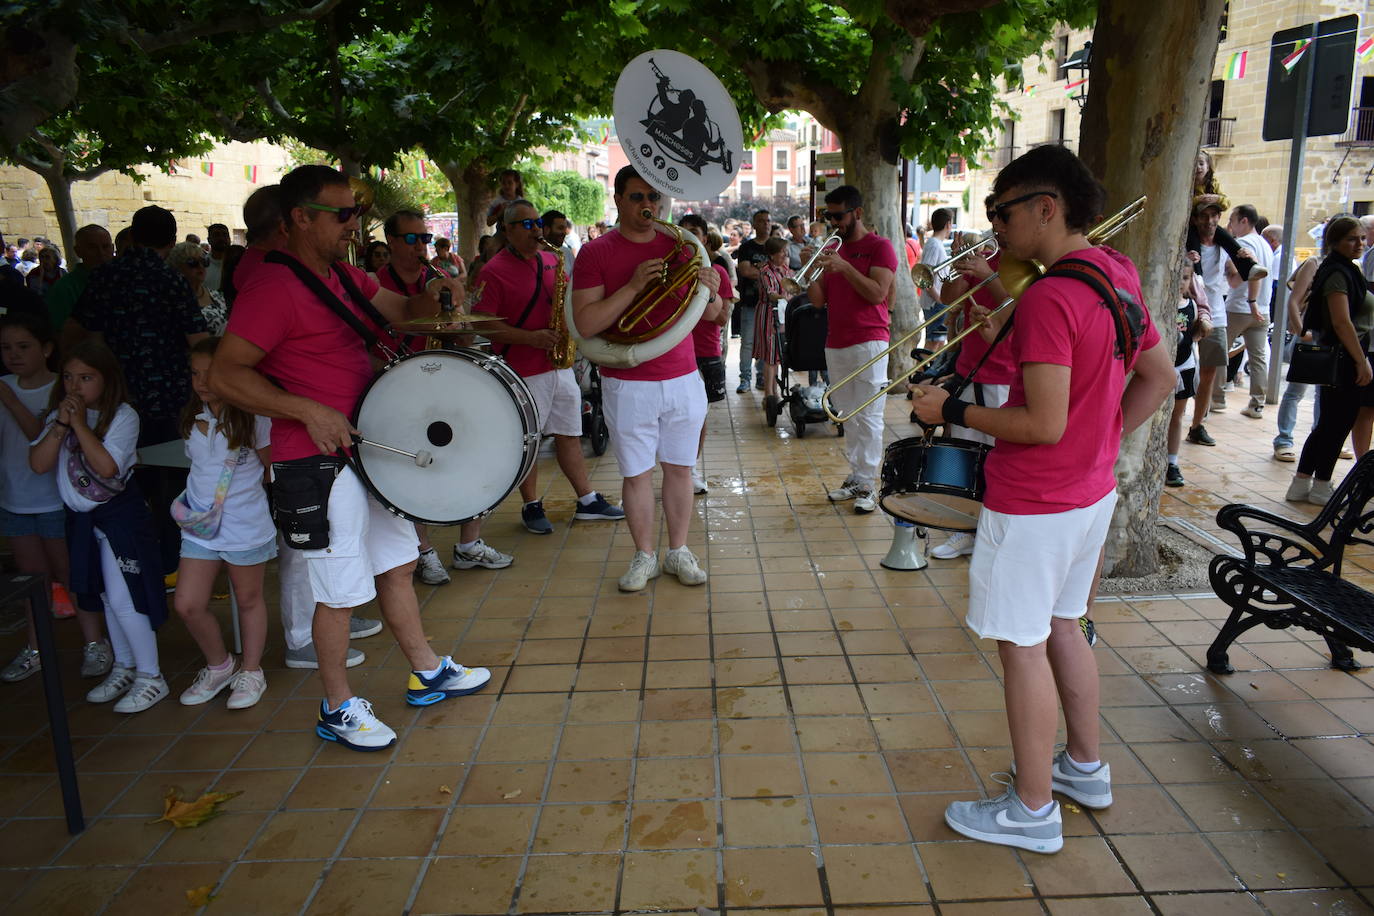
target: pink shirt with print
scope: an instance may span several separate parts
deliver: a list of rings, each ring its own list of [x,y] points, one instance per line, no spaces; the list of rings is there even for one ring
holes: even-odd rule
[[[842,274],[828,273],[822,276],[828,312],[827,348],[838,349],[872,341],[889,341],[889,310],[886,298],[877,303],[872,303],[862,297]],[[868,277],[873,266],[895,271],[899,262],[890,240],[870,231],[861,241],[842,244],[838,251],[840,257],[855,267],[861,275]]]
[[[1070,367],[1067,423],[1062,438],[1055,444],[1026,444],[997,440],[985,464],[987,509],[1018,515],[1059,513],[1092,505],[1115,489],[1113,468],[1119,451],[1122,428],[1121,400],[1128,371],[1134,366],[1115,356],[1116,327],[1113,315],[1089,286],[1074,278],[1039,279],[1021,296],[1016,307],[1012,351],[1016,364],[1043,363]],[[1068,257],[1091,261],[1103,270],[1116,289],[1143,306],[1145,326],[1137,355],[1161,341],[1144,305],[1138,275],[1130,259],[1104,246],[1069,253]],[[1018,407],[1026,405],[1022,374],[1016,374],[1005,407]]]
[[[249,282],[236,299],[227,330],[267,352],[256,368],[292,394],[305,397],[333,408],[351,418],[361,394],[375,374],[365,345],[360,337],[325,305],[284,265],[265,263],[253,270]],[[285,461],[319,454],[304,425],[295,420],[275,417],[272,421],[273,461]],[[379,285],[358,268],[338,263],[324,281],[326,286],[367,325],[376,329],[354,306],[334,270],[346,270],[355,285],[369,301],[376,293]]]
[[[639,264],[647,260],[666,257],[674,246],[674,239],[656,231],[652,240],[642,243],[631,242],[616,230],[611,231],[583,245],[577,257],[573,274],[574,290],[601,287],[608,296],[628,284]],[[661,356],[630,369],[601,368],[602,376],[624,380],[659,381],[677,378],[697,372],[692,335],[688,333],[677,345]]]

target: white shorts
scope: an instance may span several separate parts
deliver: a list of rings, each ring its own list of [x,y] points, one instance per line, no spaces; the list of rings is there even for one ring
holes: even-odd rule
[[[695,371],[676,378],[660,381],[625,380],[603,377],[603,408],[611,438],[611,445],[623,477],[634,477],[650,470],[659,462],[690,467],[696,463],[700,434],[707,411],[705,388],[700,375]]]
[[[386,510],[366,489],[351,467],[345,467],[335,480],[329,497],[328,510],[330,545],[324,549],[301,551],[306,559],[312,593],[316,602],[332,608],[354,608],[365,604],[376,596],[374,577],[390,570],[416,561],[418,557],[417,535],[413,523]]]
[[[960,395],[960,399],[979,406],[999,408],[1005,404],[1009,396],[1010,384],[986,384],[975,382]],[[990,435],[971,428],[951,425],[949,429],[949,436],[982,443],[992,446],[996,440]]]
[[[1092,505],[1059,513],[1032,515],[1013,515],[982,509],[969,571],[969,608],[965,623],[982,638],[1011,642],[1019,646],[1034,646],[1049,639],[1052,617],[1076,619],[1085,615],[1098,560],[1118,497],[1115,490]]]
[[[582,397],[573,369],[554,370],[525,378],[525,382],[531,393],[537,412],[540,435],[553,435],[580,436],[582,432],[581,408]]]

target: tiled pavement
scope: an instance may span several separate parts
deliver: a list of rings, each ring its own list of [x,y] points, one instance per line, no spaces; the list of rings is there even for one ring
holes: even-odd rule
[[[546,453],[540,463],[556,534],[541,539],[524,533],[511,501],[488,522],[486,539],[517,556],[509,570],[459,572],[450,586],[420,591],[426,630],[436,647],[495,672],[487,692],[418,712],[401,703],[406,664],[385,633],[359,644],[369,656],[352,681],[402,737],[394,751],[364,756],[319,741],[310,730],[319,693],[312,673],[284,670],[274,621],[267,696],[255,709],[230,714],[221,701],[189,710],[171,700],[132,718],[83,703],[74,656],[64,668],[89,829],[72,839],[63,830],[38,678],[0,691],[0,911],[13,914],[187,913],[186,890],[214,886],[207,913],[623,913],[836,914],[1369,913],[1374,893],[1374,678],[1325,669],[1321,642],[1307,634],[1253,629],[1231,653],[1237,675],[1212,677],[1198,663],[1224,612],[1215,598],[1188,596],[1098,603],[1105,751],[1116,781],[1114,806],[1097,814],[1065,806],[1066,847],[1050,858],[964,841],[941,823],[947,801],[978,796],[1010,761],[995,652],[962,629],[967,561],[935,562],[922,573],[881,570],[891,530],[881,514],[861,518],[827,503],[822,490],[844,477],[839,439],[815,427],[803,440],[763,429],[755,395],[733,395],[710,411],[709,495],[699,500],[690,544],[709,559],[710,585],[690,590],[665,577],[637,596],[615,589],[632,549],[624,525],[567,524],[572,496]],[[1272,422],[1241,419],[1232,409],[1209,424],[1221,447],[1183,446],[1187,489],[1167,491],[1163,512],[1209,526],[1220,504],[1248,500],[1285,513],[1312,511],[1280,503],[1289,469],[1268,459]],[[152,824],[165,789],[241,791],[209,825],[180,831]],[[200,665],[182,626],[173,620],[162,631],[163,658],[176,696]],[[890,436],[909,434],[905,401],[888,402]],[[618,492],[610,456],[593,465],[596,485]],[[1359,551],[1350,575],[1374,579],[1370,551]],[[63,645],[76,649],[75,626],[58,624]]]

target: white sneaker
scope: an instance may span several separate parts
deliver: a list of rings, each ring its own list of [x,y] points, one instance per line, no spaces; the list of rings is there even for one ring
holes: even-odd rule
[[[321,701],[316,730],[319,737],[358,751],[376,751],[392,746],[396,741],[396,733],[377,718],[367,700],[355,696],[347,700],[335,712],[326,712],[326,703]]]
[[[974,549],[974,535],[966,532],[955,532],[944,542],[931,550],[930,556],[941,559],[951,559],[972,554]]]
[[[1307,500],[1313,485],[1313,478],[1304,478],[1295,475],[1288,487],[1285,496],[1285,500],[1290,501],[1302,502]]]
[[[212,699],[233,680],[238,670],[237,664],[230,658],[228,667],[218,672],[208,666],[201,669],[192,684],[180,696],[179,700],[182,705],[189,706],[200,705]]]
[[[160,675],[151,678],[140,676],[136,677],[131,687],[113,708],[116,713],[130,714],[144,711],[169,696],[170,692],[164,677]]]
[[[0,680],[9,683],[21,681],[41,671],[41,658],[38,650],[25,646],[16,656],[0,673]]]
[[[111,647],[108,641],[104,639],[87,643],[83,647],[83,658],[80,673],[83,678],[102,677],[108,674],[113,664],[113,655]]]
[[[691,586],[704,584],[707,580],[707,573],[701,568],[697,559],[691,551],[685,545],[668,552],[662,565],[663,571],[676,576],[681,584]]]
[[[1330,500],[1333,493],[1333,486],[1330,480],[1324,481],[1313,478],[1310,491],[1307,494],[1306,498],[1309,503],[1320,506],[1326,505]]]
[[[456,544],[453,553],[452,569],[470,569],[478,566],[489,569],[500,569],[508,567],[513,563],[513,556],[502,553],[486,544],[479,538],[470,550],[464,551]]]
[[[855,498],[868,489],[865,483],[851,474],[839,487],[828,492],[828,497],[832,502],[844,501]]]
[[[854,510],[856,514],[866,514],[874,512],[877,507],[872,491],[868,489],[864,489],[855,494]]]
[[[691,477],[694,495],[702,495],[708,493],[708,486],[703,474],[699,472],[696,468],[692,468]]]
[[[1252,403],[1240,411],[1241,415],[1249,418],[1258,419],[1262,419],[1263,415],[1262,410],[1262,405],[1256,405]]]
[[[657,577],[660,573],[660,568],[656,552],[637,551],[632,559],[629,569],[619,580],[619,590],[629,592],[643,590],[647,585],[649,580]]]
[[[451,579],[435,549],[432,547],[420,553],[416,568],[416,572],[423,584],[436,586],[450,583]]]
[[[135,680],[135,674],[133,669],[120,666],[116,664],[112,666],[111,670],[104,680],[85,695],[88,702],[97,703],[108,702],[122,696],[131,688]]]
[[[249,708],[257,704],[265,692],[266,682],[264,673],[260,670],[251,671],[247,670],[240,670],[231,681],[232,689],[227,704],[228,709],[242,709]]]

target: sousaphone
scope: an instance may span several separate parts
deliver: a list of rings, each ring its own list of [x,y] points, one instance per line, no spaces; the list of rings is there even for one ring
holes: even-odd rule
[[[689,200],[714,200],[731,182],[744,144],[738,114],[727,91],[713,73],[695,59],[675,51],[661,49],[640,54],[620,74],[614,96],[614,120],[619,141],[631,165],[648,184],[666,197]],[[573,284],[568,285],[563,304],[566,327],[588,360],[608,368],[630,368],[669,352],[694,329],[710,298],[709,288],[697,281],[697,270],[710,264],[709,254],[697,236],[647,212],[657,231],[675,239],[659,281],[645,289],[616,321],[599,335],[583,338],[577,331],[573,315]]]

